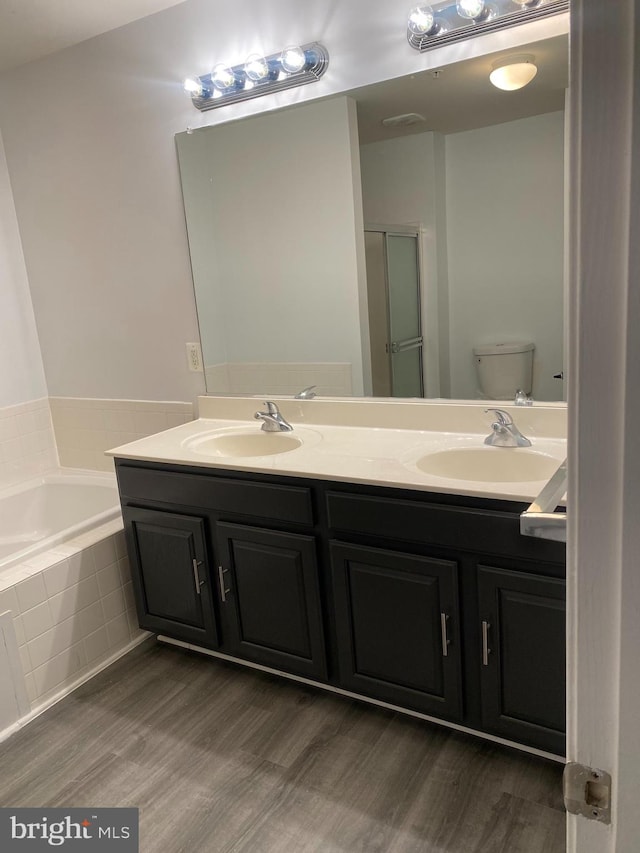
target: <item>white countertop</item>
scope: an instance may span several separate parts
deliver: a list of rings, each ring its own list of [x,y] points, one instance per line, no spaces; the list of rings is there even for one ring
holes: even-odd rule
[[[456,448],[486,448],[487,452],[497,454],[543,454],[560,464],[566,457],[566,410],[561,407],[513,407],[503,404],[494,405],[510,412],[519,428],[532,442],[532,448],[492,448],[484,446],[484,439],[490,431],[491,415],[484,412],[489,402],[454,403],[423,401],[400,403],[372,401],[369,407],[361,401],[303,401],[274,398],[282,413],[295,429],[289,435],[301,440],[301,445],[290,451],[265,456],[219,456],[198,447],[198,441],[209,436],[247,434],[261,435],[261,424],[253,419],[253,413],[263,407],[261,398],[206,398],[199,400],[202,418],[108,451],[109,456],[152,462],[330,480],[530,502],[538,495],[550,475],[541,480],[496,482],[442,477],[423,472],[416,463],[429,453]]]

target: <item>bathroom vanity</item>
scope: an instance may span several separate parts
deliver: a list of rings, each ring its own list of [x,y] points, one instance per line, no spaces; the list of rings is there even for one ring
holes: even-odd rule
[[[263,456],[204,456],[203,442],[259,431],[245,422],[202,420],[112,451],[116,466],[140,627],[195,647],[315,683],[557,755],[564,752],[565,666],[565,545],[519,535],[519,515],[529,502],[519,483],[493,484],[488,497],[486,483],[464,483],[457,493],[447,478],[430,478],[412,464],[402,463],[407,473],[399,477],[390,448],[395,441],[398,446],[469,442],[470,434],[395,430],[305,424],[299,431],[312,445]],[[316,402],[301,404],[303,412],[322,411]],[[377,461],[366,440],[384,449]],[[361,471],[367,463],[371,472],[366,483]],[[539,436],[541,446],[556,440]],[[560,465],[561,440],[555,450]],[[511,450],[487,448],[501,455]]]

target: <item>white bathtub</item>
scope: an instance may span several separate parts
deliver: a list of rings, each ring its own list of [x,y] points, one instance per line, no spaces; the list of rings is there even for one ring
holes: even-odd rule
[[[32,557],[105,522],[118,518],[120,510],[115,476],[110,474],[76,473],[59,472],[42,476],[0,493],[0,572],[19,563],[27,562]]]
[[[61,468],[36,479],[0,491],[0,651],[13,649],[10,662],[16,685],[13,690],[27,700],[30,710],[20,709],[21,718],[0,733],[0,740],[143,641],[149,634],[139,630],[115,475]]]

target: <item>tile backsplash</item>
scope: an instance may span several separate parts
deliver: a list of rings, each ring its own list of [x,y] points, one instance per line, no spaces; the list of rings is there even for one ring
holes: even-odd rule
[[[275,363],[262,361],[253,363],[249,362],[229,362],[206,366],[205,371],[207,389],[216,389],[216,393],[253,395],[256,388],[261,388],[263,394],[294,395],[309,386],[316,386],[318,395],[327,396],[351,396],[353,392],[352,383],[352,364],[347,362],[335,362]]]
[[[0,408],[0,487],[23,481],[58,466],[58,461],[48,397],[11,406]]]
[[[193,403],[53,397],[49,399],[56,443],[61,466],[106,471],[113,471],[113,460],[103,455],[106,450],[127,443],[190,421],[195,416]]]

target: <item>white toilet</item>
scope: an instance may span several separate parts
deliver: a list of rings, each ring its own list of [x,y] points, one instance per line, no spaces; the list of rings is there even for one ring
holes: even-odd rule
[[[493,400],[512,400],[518,390],[531,394],[533,375],[533,353],[536,346],[532,343],[505,343],[476,346],[473,350],[481,396]]]

